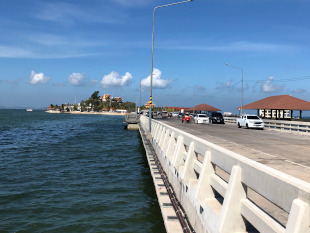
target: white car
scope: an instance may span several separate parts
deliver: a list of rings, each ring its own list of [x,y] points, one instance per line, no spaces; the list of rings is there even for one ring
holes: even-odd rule
[[[243,114],[245,115],[241,115],[240,118],[238,118],[236,122],[238,127],[239,128],[243,127],[248,128],[255,128],[264,129],[264,123],[261,118],[260,118],[256,115],[251,115]]]
[[[200,123],[210,124],[209,123],[209,117],[205,114],[197,114],[194,119],[195,123],[199,124]]]
[[[179,113],[177,112],[173,112],[172,115],[172,117],[178,117]]]

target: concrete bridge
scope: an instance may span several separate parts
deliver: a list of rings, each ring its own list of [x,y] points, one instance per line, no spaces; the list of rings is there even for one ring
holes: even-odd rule
[[[140,124],[140,131],[146,150],[158,198],[162,211],[167,232],[229,232],[289,232],[310,233],[310,163],[310,141],[309,136],[297,136],[291,137],[287,134],[276,133],[269,131],[263,131],[239,129],[232,125],[209,125],[183,124],[177,120],[152,120],[152,133],[148,134],[148,118],[141,115]],[[182,223],[177,227],[179,223],[176,218]],[[175,207],[176,202],[179,206]]]

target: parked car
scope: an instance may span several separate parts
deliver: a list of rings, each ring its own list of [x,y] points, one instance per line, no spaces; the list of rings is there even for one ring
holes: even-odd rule
[[[177,112],[173,112],[172,115],[172,117],[178,117],[179,113]]]
[[[182,118],[185,114],[183,113],[179,113],[178,116],[178,118]]]
[[[167,111],[163,111],[161,112],[162,118],[167,118],[168,116],[168,112]]]
[[[194,120],[194,118],[195,118],[197,114],[191,113],[190,116],[190,118]]]
[[[194,119],[195,123],[197,124],[202,123],[209,124],[209,117],[205,114],[197,114]]]
[[[264,129],[264,123],[261,118],[260,118],[256,115],[252,115],[242,114],[236,121],[238,128],[244,127],[247,128],[255,128]]]
[[[219,123],[224,124],[224,118],[222,114],[223,113],[217,112],[208,112],[208,116],[210,121],[210,123]]]

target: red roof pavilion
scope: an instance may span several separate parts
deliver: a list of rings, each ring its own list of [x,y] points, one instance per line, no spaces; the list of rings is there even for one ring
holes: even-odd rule
[[[289,110],[310,110],[310,102],[288,95],[279,95],[277,96],[271,96],[254,102],[249,104],[242,107],[244,109],[265,109],[284,110],[282,109]]]
[[[302,110],[310,110],[310,102],[301,99],[288,95],[279,95],[277,96],[271,96],[254,102],[246,105],[241,108],[246,109],[252,109],[263,110],[263,115],[265,118],[265,114],[266,110],[271,110],[271,112],[276,111],[276,117],[278,120],[278,112],[282,112],[284,115],[284,110],[290,110],[290,116],[292,119],[293,115],[293,110],[299,110],[300,112],[300,118],[301,120]]]
[[[189,111],[221,111],[221,110],[207,104],[202,104],[198,105],[192,108],[186,109]]]

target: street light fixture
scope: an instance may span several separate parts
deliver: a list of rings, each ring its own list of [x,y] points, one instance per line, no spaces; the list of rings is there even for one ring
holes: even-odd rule
[[[191,2],[194,0],[185,0],[187,1],[183,1],[170,4],[158,6],[154,8],[153,13],[153,22],[152,39],[152,49],[151,66],[150,84],[150,97],[149,118],[149,131],[151,134],[151,127],[152,109],[152,88],[153,70],[153,61],[154,43],[154,33],[155,13],[156,9],[164,7],[171,6],[184,3]]]
[[[227,66],[229,66],[234,68],[239,69],[242,71],[242,90],[241,105],[241,115],[243,112],[243,68],[238,67],[236,66],[230,65],[226,63],[223,63]]]

